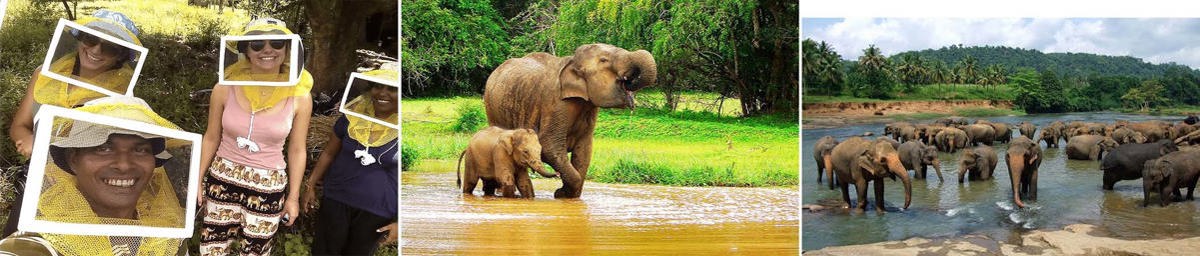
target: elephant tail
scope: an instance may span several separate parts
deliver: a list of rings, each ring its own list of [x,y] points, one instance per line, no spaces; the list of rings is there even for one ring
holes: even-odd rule
[[[464,152],[461,152],[459,157],[457,161],[456,162],[456,185],[460,187],[461,189],[461,168],[463,157],[465,156],[466,150],[462,151]]]

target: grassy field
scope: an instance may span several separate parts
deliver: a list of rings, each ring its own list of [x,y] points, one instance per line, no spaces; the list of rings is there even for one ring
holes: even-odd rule
[[[739,118],[692,110],[684,104],[683,110],[671,112],[650,108],[639,108],[635,111],[612,109],[603,110],[598,117],[592,165],[589,169],[588,180],[617,183],[641,183],[688,186],[789,186],[798,184],[798,127],[795,119],[776,117]],[[462,104],[480,104],[481,100],[479,96],[448,98],[403,98],[402,119],[404,147],[415,149],[421,160],[414,169],[420,171],[453,171],[458,156],[473,133],[455,132],[451,129],[458,117],[458,106]],[[715,99],[713,95],[693,94],[697,98]],[[637,98],[650,97],[655,93],[641,93]]]

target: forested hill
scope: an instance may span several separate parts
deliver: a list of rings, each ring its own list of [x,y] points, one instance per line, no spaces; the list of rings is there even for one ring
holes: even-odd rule
[[[1126,56],[1111,56],[1083,53],[1044,53],[1036,50],[1016,48],[1003,46],[982,46],[962,47],[958,45],[953,45],[936,49],[929,49],[917,51],[908,51],[890,56],[889,61],[898,61],[906,54],[917,54],[923,59],[931,61],[939,61],[953,65],[967,56],[972,56],[980,67],[996,64],[1002,65],[1010,75],[1018,68],[1027,67],[1042,71],[1049,68],[1061,75],[1073,77],[1088,77],[1094,75],[1103,75],[1132,76],[1140,78],[1149,78],[1162,75],[1170,66],[1180,66],[1200,75],[1200,71],[1178,64],[1171,63],[1165,64],[1153,64],[1138,58]]]

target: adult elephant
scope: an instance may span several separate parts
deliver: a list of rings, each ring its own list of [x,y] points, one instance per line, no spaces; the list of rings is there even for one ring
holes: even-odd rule
[[[992,178],[997,162],[998,156],[993,148],[985,145],[964,150],[960,158],[959,167],[959,182],[962,183],[967,179],[974,180],[987,180]]]
[[[996,131],[991,125],[985,124],[971,124],[973,125],[968,125],[962,128],[963,132],[964,130],[968,136],[969,140],[968,144],[975,145],[981,143],[990,146],[992,145],[995,137]]]
[[[1099,160],[1104,156],[1104,152],[1113,150],[1119,144],[1113,139],[1099,135],[1077,135],[1069,139],[1065,149],[1068,159],[1081,160]]]
[[[1005,143],[1009,143],[1012,138],[1012,131],[1009,125],[1006,123],[991,122],[986,124],[988,124],[992,126],[994,130],[994,140],[998,142]]]
[[[1010,180],[1013,190],[1013,197],[1014,203],[1020,208],[1024,208],[1025,204],[1021,201],[1021,196],[1023,195],[1032,200],[1037,200],[1037,179],[1038,167],[1040,166],[1042,153],[1039,144],[1025,137],[1018,137],[1010,143],[1006,153],[1006,163],[1009,170]]]
[[[939,150],[946,152],[953,153],[958,149],[966,147],[969,139],[965,131],[952,127],[946,127],[937,133],[934,140]]]
[[[858,212],[865,211],[866,189],[868,182],[874,182],[875,209],[882,211],[884,204],[883,198],[884,188],[883,179],[899,177],[905,186],[905,198],[904,209],[908,208],[911,202],[911,194],[912,186],[911,181],[897,151],[890,142],[878,139],[872,141],[859,137],[853,137],[838,144],[832,151],[832,169],[836,174],[843,197],[847,205],[853,205],[849,196],[849,185],[854,184],[857,191],[858,205],[854,206]]]
[[[822,176],[828,174],[829,189],[834,189],[836,183],[832,172],[829,168],[830,155],[833,149],[839,142],[831,136],[824,136],[815,143],[813,147],[813,155],[817,168],[817,182],[822,183]]]
[[[598,108],[634,108],[634,95],[636,91],[655,84],[657,77],[656,63],[652,55],[646,50],[630,51],[607,44],[589,44],[580,46],[576,49],[573,56],[558,57],[545,53],[531,53],[521,58],[509,59],[496,68],[488,78],[483,98],[488,121],[490,125],[508,129],[528,128],[537,132],[543,149],[542,160],[558,172],[564,186],[555,191],[555,198],[576,198],[580,196],[592,155],[593,138]]]
[[[1100,170],[1103,171],[1103,190],[1113,190],[1115,183],[1121,180],[1132,180],[1142,178],[1144,166],[1145,162],[1179,150],[1179,148],[1171,140],[1161,140],[1153,143],[1131,144],[1122,145],[1113,150],[1101,160]]]
[[[1148,138],[1140,133],[1124,127],[1114,129],[1109,136],[1120,144],[1141,143],[1145,143]]]
[[[931,145],[927,145],[919,141],[908,141],[900,145],[899,150],[901,161],[904,167],[910,170],[914,170],[914,177],[918,179],[925,179],[928,167],[932,165],[938,177],[939,181],[944,181],[940,167],[940,162],[938,158],[937,148]]]
[[[1037,130],[1037,126],[1027,121],[1025,121],[1019,124],[1019,130],[1021,135],[1026,137],[1032,140],[1035,139],[1035,134]]]

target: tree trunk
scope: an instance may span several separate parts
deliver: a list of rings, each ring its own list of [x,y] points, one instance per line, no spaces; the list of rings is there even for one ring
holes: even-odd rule
[[[63,5],[64,9],[67,14],[69,20],[76,20],[77,18],[75,12],[74,13],[66,0],[62,0],[60,1]]]
[[[374,14],[381,12],[389,12],[397,10],[396,1],[362,0],[342,0],[338,1],[324,0],[306,0],[306,14],[311,31],[310,44],[306,47],[307,53],[306,68],[312,75],[314,79],[314,94],[324,92],[332,94],[344,88],[350,72],[354,72],[357,62],[357,56],[354,50],[372,47],[366,40],[366,20]]]

